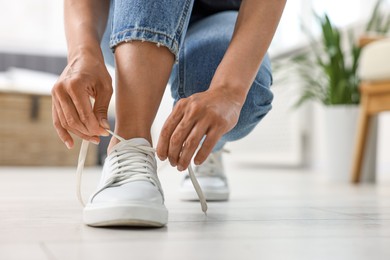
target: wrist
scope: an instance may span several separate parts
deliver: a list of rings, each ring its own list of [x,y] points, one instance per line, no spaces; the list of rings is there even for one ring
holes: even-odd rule
[[[83,58],[87,56],[90,57],[94,57],[95,59],[99,59],[103,60],[103,55],[99,44],[97,43],[87,43],[83,44],[80,44],[76,46],[69,47],[68,54],[68,61],[74,60],[83,57]]]
[[[233,77],[230,75],[219,75],[216,73],[214,77],[210,86],[210,90],[219,92],[224,94],[224,96],[228,97],[235,103],[241,106],[243,106],[244,103],[250,86],[248,87],[241,79],[237,77]]]
[[[213,91],[220,94],[231,101],[232,102],[236,105],[242,107],[246,99],[246,94],[247,94],[242,87],[237,85],[235,86],[230,83],[216,83],[210,85],[209,91]]]

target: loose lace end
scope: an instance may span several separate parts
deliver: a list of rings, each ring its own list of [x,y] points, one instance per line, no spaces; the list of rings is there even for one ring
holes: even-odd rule
[[[88,151],[89,141],[83,140],[81,146],[78,160],[78,164],[76,173],[77,177],[77,197],[80,203],[84,208],[86,206],[82,197],[81,190],[81,184],[82,174],[86,159],[87,151]]]
[[[206,200],[202,190],[196,178],[193,170],[191,165],[190,164],[188,168],[189,176],[197,194],[199,198],[201,206],[202,211],[207,215],[207,210],[208,208]]]

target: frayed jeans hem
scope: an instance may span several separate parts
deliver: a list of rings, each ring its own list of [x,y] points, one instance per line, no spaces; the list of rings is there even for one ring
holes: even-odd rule
[[[155,43],[158,47],[163,46],[168,48],[175,57],[175,63],[179,62],[178,61],[179,44],[177,40],[170,36],[162,32],[155,31],[148,28],[135,28],[133,29],[129,29],[113,34],[110,39],[110,47],[114,53],[115,47],[124,42],[130,42],[135,40],[144,42],[145,41]]]

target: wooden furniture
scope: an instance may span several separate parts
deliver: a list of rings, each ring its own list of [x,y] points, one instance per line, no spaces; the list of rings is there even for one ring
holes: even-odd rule
[[[361,97],[360,112],[357,137],[353,163],[352,170],[352,183],[360,183],[362,167],[367,140],[370,129],[369,128],[372,118],[384,111],[390,111],[390,39],[384,39],[368,44],[363,50],[360,62],[360,69],[359,74],[362,81],[360,88]]]
[[[60,140],[56,133],[52,123],[51,108],[51,97],[48,95],[37,95],[20,93],[4,92],[0,92],[0,166],[76,166],[81,140],[75,137],[75,146],[72,150],[68,150]],[[97,145],[90,145],[89,151],[85,165],[96,165],[97,161]]]
[[[360,47],[363,47],[369,44],[386,38],[386,36],[373,34],[371,35],[365,35],[359,38],[359,43],[358,43]]]

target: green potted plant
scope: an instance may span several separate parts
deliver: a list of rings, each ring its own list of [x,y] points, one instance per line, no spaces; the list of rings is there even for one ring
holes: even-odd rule
[[[308,33],[310,40],[310,48],[294,56],[284,66],[277,65],[274,69],[283,71],[285,82],[299,80],[299,96],[295,104],[296,108],[309,101],[314,101],[316,108],[315,120],[317,141],[321,156],[318,163],[327,175],[334,179],[347,181],[350,171],[358,114],[358,105],[360,100],[359,87],[358,67],[361,48],[353,34],[352,30],[344,33],[334,25],[328,15],[324,14],[323,16],[316,15],[316,20],[321,30],[319,40],[312,33]],[[375,6],[370,19],[365,29],[369,31],[376,31],[384,34],[390,28],[390,18],[386,18],[380,11],[381,0],[379,0]],[[370,169],[374,173],[375,162],[372,158],[365,167]],[[372,147],[371,158],[375,157],[375,147]]]
[[[333,25],[326,13],[323,17],[317,16],[317,19],[321,27],[321,41],[319,42],[312,40],[311,44],[311,48],[307,51],[297,55],[292,58],[295,72],[302,82],[300,90],[301,94],[295,106],[299,106],[307,101],[312,100],[318,101],[325,105],[347,105],[359,103],[359,97],[358,86],[359,82],[357,74],[358,61],[360,54],[360,49],[355,42],[351,33],[349,33],[348,42],[349,50],[343,50],[343,38],[339,29]]]
[[[305,29],[311,41],[310,49],[293,57],[289,66],[291,66],[295,76],[302,82],[300,92],[300,97],[296,105],[297,107],[310,100],[318,101],[325,105],[348,105],[359,104],[360,99],[358,90],[359,80],[357,73],[359,57],[360,57],[361,45],[356,41],[352,31],[347,32],[348,37],[343,36],[342,32],[331,21],[326,13],[322,16],[316,15],[316,19],[321,30],[320,41],[316,40],[310,31]],[[366,38],[370,35],[376,39],[379,37],[384,37],[390,29],[390,16],[380,11],[384,0],[378,0],[365,27],[365,31],[360,39]]]
[[[322,150],[322,158],[319,158],[321,167],[328,178],[332,180],[340,180],[347,181],[352,158],[354,138],[354,129],[357,123],[358,113],[359,93],[358,89],[359,83],[357,72],[360,49],[355,42],[352,33],[348,33],[348,37],[343,37],[342,32],[338,28],[334,26],[329,17],[325,14],[323,17],[317,16],[317,20],[321,28],[321,38],[319,42],[312,41],[310,51],[296,56],[292,59],[296,66],[296,72],[301,80],[301,94],[296,104],[298,106],[310,100],[317,101],[322,105],[317,107],[317,116],[318,136],[317,140],[319,141],[318,148]]]

